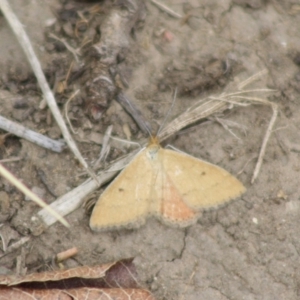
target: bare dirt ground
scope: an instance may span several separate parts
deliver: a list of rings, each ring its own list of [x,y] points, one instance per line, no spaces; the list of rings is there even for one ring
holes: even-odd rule
[[[238,83],[264,69],[270,72],[258,82],[258,87],[266,87],[278,90],[269,100],[278,104],[280,112],[268,145],[259,177],[252,186],[250,181],[265,131],[272,114],[270,107],[264,106],[237,107],[220,116],[230,130],[213,120],[196,125],[169,139],[168,143],[194,156],[219,165],[238,177],[247,188],[247,192],[240,198],[219,209],[204,212],[198,223],[185,229],[168,227],[154,219],[149,219],[145,225],[135,230],[117,230],[93,234],[89,227],[89,217],[83,207],[66,217],[72,228],[68,230],[58,223],[40,234],[31,231],[26,222],[40,209],[4,180],[0,180],[0,205],[1,233],[10,245],[24,236],[32,236],[31,240],[20,248],[0,258],[0,273],[16,272],[17,257],[22,256],[22,265],[28,272],[46,270],[54,254],[75,246],[79,248],[79,254],[65,263],[67,267],[98,264],[134,256],[143,287],[149,288],[158,299],[273,299],[298,299],[300,295],[300,269],[299,264],[300,242],[299,162],[300,96],[300,7],[298,1],[227,0],[221,1],[177,0],[163,2],[184,17],[173,18],[147,1],[131,36],[129,49],[119,65],[128,83],[126,92],[154,128],[161,123],[171,104],[172,94],[171,89],[178,85],[179,93],[171,118],[182,112],[204,96],[221,93],[229,84]],[[22,52],[5,19],[0,16],[0,114],[25,126],[54,138],[60,138],[61,134],[48,109],[40,109],[41,95]],[[71,44],[76,40],[68,26],[73,11],[93,6],[98,2],[12,0],[11,5],[25,27],[51,84],[64,79],[74,57],[63,47],[49,38],[50,31]],[[0,160],[19,156],[19,161],[4,164],[31,188],[38,189],[48,203],[77,186],[87,178],[69,150],[56,154],[13,136],[7,136],[1,143]],[[146,137],[116,101],[111,102],[99,121],[92,120],[81,97],[70,104],[70,116],[73,126],[79,133],[74,136],[83,155],[91,166],[101,150],[95,133],[104,133],[108,125],[113,125],[113,135],[126,139],[126,127],[130,129],[132,140],[138,141]],[[73,85],[56,94],[60,108],[75,89]],[[80,36],[98,33],[97,17],[91,28],[80,31]],[[125,153],[123,149],[114,148],[106,161],[114,159]],[[53,23],[59,11],[64,11],[66,20]],[[99,5],[109,11],[110,7],[101,1]],[[102,10],[99,14],[99,25],[104,16]]]

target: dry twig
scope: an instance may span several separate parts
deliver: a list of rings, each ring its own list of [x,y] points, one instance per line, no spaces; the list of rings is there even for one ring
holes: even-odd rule
[[[131,102],[128,96],[127,96],[122,92],[120,92],[117,96],[117,100],[122,106],[132,117],[138,125],[141,130],[145,133],[147,133],[151,132],[151,128],[150,124],[146,121],[140,110]]]
[[[27,128],[22,125],[7,119],[1,116],[0,117],[0,128],[17,136],[23,138],[40,146],[55,152],[61,152],[65,149],[66,145],[64,141],[62,140],[54,140],[46,136],[31,130]]]

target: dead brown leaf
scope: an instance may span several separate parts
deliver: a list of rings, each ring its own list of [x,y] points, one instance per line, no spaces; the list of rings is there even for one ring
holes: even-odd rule
[[[149,291],[138,287],[135,268],[131,258],[121,261],[93,267],[84,266],[66,270],[62,270],[40,273],[35,273],[23,276],[0,276],[0,300],[18,299],[19,300],[41,300],[39,299],[48,300],[68,300],[72,299],[101,300],[155,300]]]

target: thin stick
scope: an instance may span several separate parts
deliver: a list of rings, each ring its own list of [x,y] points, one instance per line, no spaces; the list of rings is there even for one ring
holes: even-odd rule
[[[10,157],[12,158],[4,159],[0,160],[0,163],[6,163],[18,161],[22,160],[22,157]]]
[[[7,119],[1,116],[0,117],[0,128],[17,136],[23,138],[40,146],[55,152],[62,152],[66,147],[66,143],[62,140],[54,140],[48,137],[36,132],[29,129],[20,124]]]
[[[17,187],[18,189],[35,202],[39,205],[47,210],[48,212],[65,226],[70,228],[70,226],[67,221],[63,218],[54,210],[49,206],[40,198],[30,190],[21,182],[11,173],[4,167],[0,164],[0,174],[11,183]]]
[[[127,95],[126,95],[122,92],[120,92],[117,96],[117,100],[120,104],[132,117],[139,127],[144,133],[149,133],[147,134],[151,135],[151,127],[149,123],[145,120],[143,115],[139,109],[134,105]]]
[[[37,79],[44,96],[51,111],[57,123],[60,128],[64,138],[73,153],[80,162],[91,176],[96,180],[96,175],[88,166],[78,149],[75,142],[69,132],[60,112],[52,92],[47,82],[39,61],[35,54],[35,53],[28,37],[22,25],[16,16],[13,12],[7,0],[0,0],[0,8],[2,12],[16,36],[22,48],[25,53],[28,60]]]
[[[177,18],[182,18],[182,16],[180,14],[175,12],[165,5],[155,0],[152,0],[150,1],[163,11],[170,15],[171,16]]]

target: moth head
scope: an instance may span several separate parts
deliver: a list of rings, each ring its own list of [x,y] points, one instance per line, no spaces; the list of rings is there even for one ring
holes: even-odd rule
[[[147,156],[150,160],[154,160],[157,156],[157,154],[158,152],[161,147],[159,143],[158,138],[155,136],[151,136],[148,144],[147,151]]]

